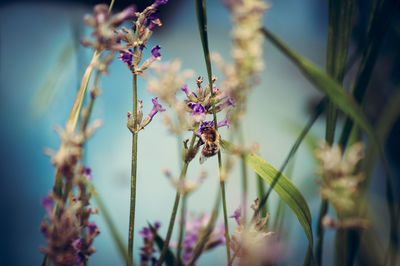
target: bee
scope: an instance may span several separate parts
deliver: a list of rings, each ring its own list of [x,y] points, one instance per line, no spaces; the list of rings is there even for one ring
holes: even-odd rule
[[[206,159],[213,156],[219,152],[220,148],[220,136],[218,132],[212,127],[206,127],[202,129],[201,134],[201,140],[204,144],[202,151],[201,150],[200,163],[203,164],[206,160]]]

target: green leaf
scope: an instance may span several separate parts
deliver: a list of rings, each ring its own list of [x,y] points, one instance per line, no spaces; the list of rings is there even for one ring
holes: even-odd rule
[[[196,0],[195,2],[196,8],[196,12],[200,34],[203,50],[205,58],[206,66],[209,80],[209,84],[212,84],[212,72],[210,58],[210,54],[208,44],[207,23],[206,9],[206,5],[204,0]]]
[[[285,175],[281,173],[279,178],[273,189],[277,192],[281,199],[285,201],[295,214],[309,241],[309,246],[313,247],[313,237],[311,223],[312,225],[312,220],[309,208],[302,194],[290,180]],[[247,152],[244,157],[247,165],[253,169],[258,175],[271,185],[274,181],[274,177],[280,172],[267,162],[252,152]],[[238,147],[224,140],[221,143],[222,147],[229,152],[234,154]],[[242,155],[237,157],[242,158]]]
[[[342,83],[344,73],[344,69],[347,57],[351,33],[352,31],[355,14],[355,0],[329,0],[329,21],[326,62],[328,74],[340,83]]]
[[[376,141],[374,133],[370,124],[364,114],[361,108],[348,93],[346,93],[339,83],[332,78],[325,72],[311,62],[296,53],[284,44],[271,33],[263,27],[262,31],[266,37],[294,62],[304,75],[310,81],[321,91],[339,108],[360,126],[372,140]]]
[[[155,240],[156,244],[161,252],[162,248],[163,249],[164,244],[164,240],[159,236],[157,232],[154,228],[149,222],[148,225],[151,230]],[[166,252],[165,258],[164,262],[169,266],[173,266],[175,261],[176,260],[174,255],[170,249],[168,248]],[[177,264],[180,265],[182,264]]]

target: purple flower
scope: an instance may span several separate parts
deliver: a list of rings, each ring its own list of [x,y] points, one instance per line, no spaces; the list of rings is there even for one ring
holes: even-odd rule
[[[153,105],[153,107],[151,111],[148,116],[149,116],[151,120],[157,112],[163,112],[167,110],[165,109],[163,109],[161,104],[158,103],[158,97],[156,97],[152,99]]]
[[[135,16],[136,11],[136,7],[133,5],[126,7],[124,10],[118,13],[111,18],[111,24],[115,26],[119,26],[121,24],[126,20]]]
[[[206,118],[205,111],[205,107],[204,109],[203,105],[194,103],[195,104],[191,104],[190,108],[192,109],[192,113],[191,115],[194,119],[196,122],[200,122],[205,120]]]
[[[228,115],[226,115],[225,119],[219,122],[218,122],[217,126],[218,124],[218,128],[225,126],[229,129],[230,127],[230,120]]]
[[[83,262],[81,255],[78,254],[76,258],[74,266],[81,266]]]
[[[160,5],[165,4],[169,1],[167,0],[156,0],[155,3],[157,6]]]
[[[228,218],[234,218],[236,221],[238,225],[240,225],[241,209],[241,207],[238,207],[234,212],[234,214]]]
[[[184,248],[183,261],[184,264],[187,264],[190,260],[193,254],[194,246],[195,246],[200,234],[201,234],[203,229],[207,226],[210,219],[210,214],[203,214],[200,216],[195,218],[190,222],[186,221],[186,235],[183,244]],[[207,243],[205,250],[209,250],[225,242],[224,231],[225,233],[225,228],[223,224],[222,225],[214,229]]]
[[[191,93],[190,93],[188,89],[187,84],[184,84],[182,88],[180,89],[185,92],[186,96],[189,97]]]
[[[81,250],[83,243],[83,239],[79,237],[75,239],[71,244],[71,245],[73,248],[77,253],[81,252]]]
[[[143,227],[143,229],[138,233],[143,237],[144,241],[149,240],[152,238],[152,233],[150,228],[148,227]]]
[[[229,106],[235,107],[235,104],[233,98],[229,97],[228,98],[225,102],[221,103],[218,107],[220,111],[221,110]]]
[[[161,58],[161,55],[159,51],[161,48],[159,45],[154,46],[151,50],[151,52],[154,57],[158,59],[159,58]]]
[[[188,89],[187,84],[183,84],[185,85],[180,89],[183,91],[184,91],[187,97],[187,98],[191,99],[190,95],[191,96],[192,95],[196,97],[197,99],[197,94],[193,92],[190,92]],[[191,108],[190,105],[189,107]]]
[[[160,228],[161,224],[160,222],[156,221],[153,226],[155,230],[158,230]]]
[[[128,63],[126,64],[130,65],[132,64],[133,54],[133,50],[131,49],[129,49],[129,52],[120,52],[120,56],[119,59],[125,63]]]
[[[146,25],[148,30],[153,31],[154,27],[157,26],[161,26],[162,24],[160,20],[159,20],[157,16],[157,12],[154,12],[146,17],[143,24]]]
[[[213,87],[213,93],[216,93],[218,91],[218,87],[215,85],[217,84],[213,84],[212,89]]]
[[[90,180],[92,179],[91,170],[89,167],[84,167],[83,171],[83,175],[88,179],[86,180]]]
[[[49,196],[43,198],[41,202],[41,203],[44,207],[49,217],[53,216],[52,215],[52,207],[53,199],[51,195],[47,195]]]
[[[87,227],[88,229],[89,234],[91,234],[91,235],[95,233],[98,229],[98,227],[94,222],[90,222]]]

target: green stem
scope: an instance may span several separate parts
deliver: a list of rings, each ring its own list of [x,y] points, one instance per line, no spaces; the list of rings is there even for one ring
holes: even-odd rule
[[[180,222],[179,235],[177,249],[177,253],[175,262],[175,266],[181,264],[181,256],[182,244],[185,226],[185,218],[187,199],[187,195],[185,192],[182,199],[182,203],[180,217]]]
[[[322,220],[325,215],[326,215],[328,208],[328,204],[327,200],[322,200],[318,219],[317,223],[317,240],[316,247],[315,251],[316,263],[317,266],[322,265],[322,255],[323,243],[324,233],[324,229],[322,225]]]
[[[170,219],[167,233],[162,250],[161,249],[160,257],[157,262],[157,266],[161,266],[165,258],[167,251],[169,247],[169,244],[173,230],[174,225],[179,204],[181,193],[182,192],[178,189],[176,193],[176,194],[172,211]],[[185,177],[189,163],[190,162],[185,160],[185,162],[181,171],[180,178],[182,181]],[[189,148],[189,153],[193,148],[196,136],[196,129],[193,133]],[[179,261],[179,258],[176,259]]]
[[[217,118],[216,114],[214,93],[212,86],[213,85],[212,78],[212,70],[211,65],[210,54],[208,44],[207,23],[206,4],[204,0],[195,0],[196,14],[198,22],[199,31],[202,44],[205,62],[208,76],[212,107],[213,114],[213,118],[215,130],[218,130]],[[225,232],[226,244],[227,262],[231,261],[230,260],[230,244],[228,223],[227,216],[226,202],[225,187],[225,183],[222,177],[222,170],[221,153],[219,150],[218,155],[218,162],[220,182],[220,186],[222,195],[224,218]]]
[[[133,261],[134,237],[135,210],[136,196],[136,186],[137,164],[137,149],[138,133],[136,132],[137,128],[137,75],[133,73],[133,112],[134,130],[132,133],[132,149],[131,172],[131,187],[130,206],[129,229],[128,250],[129,258]]]
[[[242,175],[242,207],[244,220],[246,223],[247,213],[247,186],[248,188],[247,181],[248,180],[247,173],[247,167],[245,157],[246,156],[242,155],[241,165]],[[242,127],[238,126],[237,130],[239,131],[239,137],[241,146],[245,147],[244,146],[245,144]]]

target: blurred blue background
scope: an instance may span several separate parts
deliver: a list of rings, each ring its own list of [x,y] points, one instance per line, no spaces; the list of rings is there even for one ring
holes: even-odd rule
[[[84,24],[82,18],[84,14],[91,13],[91,7],[78,1],[70,2],[14,2],[2,3],[0,7],[1,54],[0,61],[1,89],[0,122],[2,126],[0,144],[2,148],[0,190],[1,226],[2,230],[0,258],[0,265],[39,265],[43,257],[38,248],[46,243],[38,229],[44,214],[40,201],[52,188],[54,169],[49,160],[43,153],[45,146],[57,150],[61,140],[52,128],[56,125],[64,126],[74,99],[83,72],[91,57],[92,49],[76,46],[76,40],[90,35],[90,30]],[[308,119],[310,103],[322,96],[302,76],[292,64],[270,44],[266,42],[264,56],[266,67],[260,83],[249,95],[249,111],[243,122],[248,146],[257,141],[261,148],[260,153],[263,158],[278,168],[283,161],[301,128]],[[103,125],[87,145],[86,164],[92,168],[93,182],[107,206],[123,238],[127,239],[128,225],[131,136],[126,127],[126,113],[131,107],[131,74],[122,62],[115,60],[109,69],[110,74],[102,78],[101,85],[102,93],[96,102],[92,118],[103,120]],[[176,177],[179,173],[178,140],[167,131],[160,118],[156,118],[139,136],[138,182],[136,232],[148,222],[161,221],[161,234],[165,235],[175,193],[174,189],[160,171],[167,167]],[[327,27],[327,2],[317,0],[281,0],[270,1],[271,7],[266,13],[264,24],[298,52],[324,68]],[[179,58],[183,63],[183,67],[193,69],[197,76],[206,76],[204,61],[198,31],[194,5],[194,1],[170,1],[167,6],[160,9],[164,26],[151,37],[148,48],[158,44],[162,46],[162,62]],[[212,158],[200,166],[197,159],[189,166],[188,177],[195,180],[203,169],[208,173],[207,179],[197,191],[193,193],[188,202],[189,209],[197,213],[211,211],[218,184],[217,163],[216,158]],[[307,199],[315,220],[319,208],[318,189],[315,183],[314,166],[310,144],[304,143],[296,157],[292,179]],[[228,61],[231,43],[230,35],[231,27],[229,13],[221,1],[207,1],[210,46],[212,51],[217,51]],[[89,259],[89,265],[123,265],[110,234],[100,214],[92,217],[99,224],[101,233],[94,242],[97,252]],[[305,253],[307,240],[295,216],[288,211],[285,223],[290,230],[286,242],[288,253],[286,261],[290,265],[298,265]],[[230,215],[240,204],[240,172],[236,163],[235,170],[227,182],[228,208]],[[225,248],[221,247],[200,258],[199,265],[220,265],[225,263]],[[49,98],[40,103],[40,108],[34,104],[38,93],[42,92],[49,74],[61,75],[60,81],[53,84],[56,88],[50,89]],[[139,78],[139,99],[143,99],[145,115],[151,108],[151,96],[146,90],[145,80]],[[322,119],[314,127],[311,134],[315,139],[322,139],[324,135],[324,125]],[[327,231],[325,261],[329,266],[333,232]],[[250,185],[249,202],[256,198],[255,175],[249,170]],[[135,253],[137,259],[142,242],[138,234],[135,239]],[[57,65],[60,55],[67,50],[71,52],[61,65]],[[231,220],[230,231],[234,231],[235,223]],[[271,201],[273,206],[278,199],[274,196]],[[226,131],[221,131],[223,138]]]

